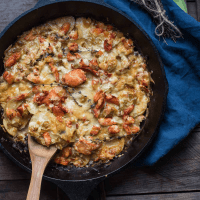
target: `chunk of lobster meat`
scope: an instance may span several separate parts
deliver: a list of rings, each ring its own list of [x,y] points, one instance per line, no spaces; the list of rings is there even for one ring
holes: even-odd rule
[[[112,103],[119,106],[119,99],[116,97],[110,94],[108,95],[106,95],[106,101],[110,103]]]
[[[90,139],[88,140],[82,137],[80,137],[78,142],[75,145],[75,150],[76,150],[80,153],[84,154],[85,155],[90,155],[92,151],[98,149],[101,145],[102,144],[95,143],[91,140]]]
[[[20,113],[21,116],[23,116],[25,114],[25,112],[27,112],[27,107],[28,107],[28,104],[24,104],[20,106],[17,108],[17,111]],[[27,113],[28,114],[28,113]]]
[[[48,94],[50,92],[45,91],[47,92],[41,92],[36,94],[33,99],[33,102],[38,104],[39,105],[43,104],[44,103],[46,103],[47,105],[50,104],[50,100],[48,103],[48,104],[45,102],[44,101],[44,100]]]
[[[100,114],[100,110],[95,108],[94,107],[93,111],[95,118],[98,118]]]
[[[132,133],[131,130],[130,126],[124,123],[123,126],[124,131],[125,130],[128,135],[130,135]]]
[[[134,134],[138,132],[139,132],[140,128],[139,127],[134,125],[132,126],[128,125],[124,123],[123,125],[123,129],[126,131],[127,135]]]
[[[97,121],[99,121],[100,125],[105,126],[109,126],[114,125],[117,123],[113,121],[112,122],[112,118],[101,118]]]
[[[22,106],[19,106],[17,109],[18,112],[22,115],[26,108]]]
[[[40,77],[39,76],[34,74],[35,73],[30,73],[27,77],[27,79],[31,82],[36,83],[40,83]]]
[[[81,61],[79,63],[81,69],[86,71],[90,72],[96,76],[100,76],[99,75],[98,71],[95,70],[90,67],[86,64],[84,62],[82,58]]]
[[[60,29],[64,34],[67,34],[68,30],[69,32],[70,27],[70,23],[66,22],[68,23],[64,23]]]
[[[8,70],[7,72],[6,70],[3,74],[3,77],[6,81],[6,78],[9,74]]]
[[[96,70],[100,69],[99,68],[98,66],[99,66],[96,58],[94,58],[90,61],[89,66],[90,68]]]
[[[90,134],[90,135],[94,136],[98,134],[101,128],[102,127],[97,126],[93,126],[91,131]]]
[[[98,71],[95,70],[90,68],[89,66],[85,67],[81,67],[81,69],[83,69],[85,71],[91,72],[93,75],[98,76],[99,76],[99,75]]]
[[[4,65],[6,66],[4,67],[10,67],[14,65],[15,63],[16,65],[16,62],[20,59],[21,55],[21,53],[19,52],[15,52],[17,53],[12,54],[6,61]]]
[[[105,101],[105,98],[103,97],[101,97],[98,101],[95,107],[95,108],[100,110],[104,105]]]
[[[70,43],[69,42],[68,47],[70,51],[74,51],[74,52],[78,50],[78,44],[76,43]]]
[[[57,94],[55,90],[51,90],[48,94],[48,92],[46,92],[47,95],[43,101],[44,104],[45,102],[48,106],[50,102],[53,103],[58,103],[61,99],[59,95]]]
[[[12,55],[13,56],[14,56],[17,62],[21,57],[21,52],[17,52]]]
[[[80,69],[75,69],[71,71],[63,76],[63,84],[65,84],[71,87],[75,87],[80,85],[86,81],[87,79],[84,71]]]
[[[61,90],[60,87],[55,87],[55,88],[49,91],[45,91],[37,93],[34,98],[33,101],[38,104],[40,105],[42,104],[46,104],[48,107],[50,104],[54,104],[58,105],[61,102],[65,100],[67,98],[66,95],[65,91]]]
[[[128,39],[122,38],[122,42],[125,48],[128,49],[132,49],[133,47],[133,41],[130,39]]]
[[[131,127],[131,129],[132,133],[136,133],[140,131],[140,128],[138,126],[135,126]]]
[[[133,111],[134,107],[134,105],[130,105],[129,107],[124,110],[124,115],[128,115]]]
[[[51,70],[56,80],[56,82],[59,82],[59,73],[57,68],[51,63],[49,63],[49,64],[51,68]]]
[[[117,48],[120,53],[124,53],[126,56],[132,53],[133,51],[133,47],[129,47],[130,43],[129,45],[129,42],[126,42],[125,38],[123,38],[121,39],[122,43],[118,44]]]
[[[33,31],[30,31],[25,37],[24,39],[27,41],[31,41],[35,39],[37,37],[33,35]]]
[[[109,39],[115,39],[117,35],[115,32],[111,32],[113,33],[110,33],[109,37],[111,38]]]
[[[101,28],[94,28],[96,29],[92,29],[91,32],[96,36],[97,36],[105,31]]]
[[[95,56],[98,57],[102,56],[104,54],[100,49],[96,54]]]
[[[64,57],[63,56],[60,52],[58,55],[58,59],[59,57],[60,59]]]
[[[67,60],[70,61],[74,61],[76,58],[76,56],[71,54],[69,51],[67,55]]]
[[[21,94],[14,98],[17,100],[18,101],[19,101],[23,100],[31,94],[29,93],[24,93],[22,94]]]
[[[104,70],[104,74],[108,77],[110,77],[108,78],[112,77],[113,74],[111,73],[109,73],[105,71]],[[113,84],[112,80],[111,83]],[[118,80],[118,79],[117,78],[117,80]]]
[[[70,147],[66,147],[62,149],[62,156],[66,158],[70,156],[71,154],[72,156],[72,148]]]
[[[71,33],[69,35],[70,38],[76,40],[78,39],[78,31],[76,29],[75,31],[71,31]]]
[[[62,117],[63,117],[65,113],[68,113],[68,110],[64,107],[61,105],[56,106],[52,107],[52,111],[56,117],[57,117],[58,121],[62,121]]]
[[[46,41],[46,39],[41,36],[39,36],[39,40],[41,44],[42,43]]]
[[[96,93],[93,98],[94,102],[96,102],[101,98],[105,96],[104,92],[101,90],[97,92]]]
[[[34,96],[33,101],[35,103],[40,104],[38,105],[42,104],[43,99],[45,98],[44,93],[40,92],[41,93],[38,93]]]
[[[49,147],[51,143],[51,138],[49,132],[45,132],[43,135],[44,140],[47,147]]]
[[[56,117],[57,117],[58,121],[62,121],[62,117],[63,117],[65,113],[64,112],[60,106],[54,106],[52,109],[52,111]]]
[[[104,47],[105,51],[111,51],[112,49],[112,40],[107,40],[107,38],[104,42]]]
[[[15,116],[21,117],[20,113],[17,111],[16,110],[7,108],[6,111],[6,116],[11,120],[15,117],[17,117]]]
[[[72,159],[70,159],[63,157],[57,156],[54,160],[55,163],[62,165],[67,166],[71,160]]]
[[[123,116],[123,117],[125,124],[129,125],[130,124],[134,124],[135,121],[133,117],[126,115]]]
[[[7,82],[8,84],[12,84],[13,83],[15,78],[14,77],[14,76],[6,71],[5,71],[3,75],[3,77]]]
[[[117,125],[113,125],[108,128],[108,132],[112,134],[116,134],[120,132],[119,126]]]

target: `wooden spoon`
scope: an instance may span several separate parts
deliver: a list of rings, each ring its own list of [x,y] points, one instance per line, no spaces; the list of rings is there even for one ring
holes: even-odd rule
[[[32,173],[31,180],[28,192],[27,199],[25,200],[39,200],[40,194],[41,183],[43,174],[46,167],[48,163],[51,158],[55,153],[57,150],[57,148],[53,146],[49,147],[50,148],[41,145],[34,141],[30,135],[28,135],[28,141],[29,153],[31,158],[32,164]]]

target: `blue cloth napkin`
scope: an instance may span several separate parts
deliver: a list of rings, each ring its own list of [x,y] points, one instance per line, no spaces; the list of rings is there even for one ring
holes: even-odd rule
[[[174,22],[182,31],[184,39],[178,39],[175,44],[171,39],[166,39],[167,44],[160,38],[156,37],[154,33],[156,25],[152,21],[151,16],[135,3],[128,0],[103,0],[107,3],[119,9],[128,15],[145,30],[152,40],[159,52],[165,68],[166,75],[169,85],[169,93],[168,93],[166,110],[164,118],[161,124],[159,132],[152,146],[147,151],[145,155],[139,159],[136,165],[152,165],[167,153],[184,138],[188,135],[191,130],[200,122],[200,23],[186,13],[172,0],[168,0],[162,1],[167,14],[170,20]]]

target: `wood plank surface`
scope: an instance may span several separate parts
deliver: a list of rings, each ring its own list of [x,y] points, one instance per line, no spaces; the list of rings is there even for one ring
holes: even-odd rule
[[[199,200],[200,198],[200,193],[198,192],[194,192],[192,193],[177,193],[165,194],[161,194],[145,195],[140,195],[124,196],[116,196],[108,197],[105,199],[110,200]]]
[[[107,195],[114,195],[141,194],[160,193],[164,193],[190,191],[200,191],[200,158],[199,160],[200,152],[200,143],[199,145],[200,137],[200,133],[192,132],[189,136],[167,155],[156,164],[152,167],[147,167],[139,168],[129,165],[127,169],[118,174],[113,177],[106,179],[105,184],[106,191]]]
[[[7,25],[13,20],[21,14],[26,11],[32,8],[36,4],[38,0],[0,0],[0,32],[4,29],[6,25]]]
[[[196,200],[200,199],[200,126],[197,126],[190,134],[190,135],[174,148],[170,153],[160,160],[157,164],[152,167],[137,168],[130,164],[126,169],[110,178],[106,179],[105,184],[100,184],[92,193],[89,200],[101,200],[105,199],[105,194],[108,200],[169,200],[180,200],[178,199]],[[26,172],[17,166],[11,161],[0,151],[0,200],[21,200],[26,199],[29,184],[30,174]],[[37,3],[37,0],[0,0],[0,32],[18,15],[31,8]],[[53,184],[43,180],[42,184],[41,199],[44,200],[68,200],[65,194]],[[194,0],[187,0],[187,5],[188,13],[197,20],[197,2]]]
[[[197,20],[200,21],[200,0],[196,0],[196,4],[197,12]]]
[[[30,174],[14,164],[11,160],[8,159],[2,151],[0,151],[0,181],[5,180],[17,180],[26,179],[30,179]]]
[[[0,181],[0,200],[25,200],[26,198],[29,185],[29,180],[23,180],[25,181],[19,180],[16,181],[14,180],[10,181]],[[41,195],[40,199],[45,200],[55,200],[57,199],[57,195],[55,185],[47,181],[43,180],[42,186],[41,189]]]
[[[189,14],[197,20],[197,11],[196,2],[188,2],[187,5],[187,9]]]

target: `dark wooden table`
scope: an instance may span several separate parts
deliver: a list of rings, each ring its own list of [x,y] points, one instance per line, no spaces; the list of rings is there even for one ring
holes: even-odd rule
[[[127,169],[108,179],[99,185],[92,193],[89,199],[99,200],[97,199],[120,200],[167,200],[196,200],[200,199],[200,126],[197,126],[189,135],[189,136],[176,147],[167,155],[152,167],[137,168],[130,165]],[[0,200],[24,200],[26,197],[30,180],[30,174],[21,169],[12,162],[0,150]],[[37,2],[37,0],[0,0],[0,33],[8,23],[20,14],[34,6]],[[41,191],[41,200],[66,200],[68,199],[64,193],[53,184],[43,180]],[[187,0],[187,4],[188,12],[191,16],[200,21],[200,0]]]

